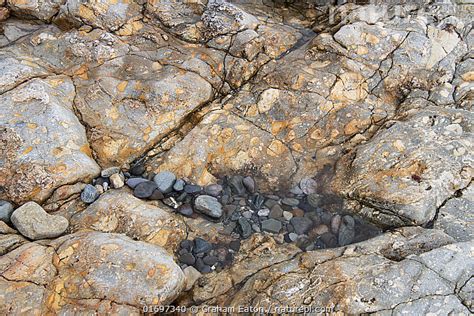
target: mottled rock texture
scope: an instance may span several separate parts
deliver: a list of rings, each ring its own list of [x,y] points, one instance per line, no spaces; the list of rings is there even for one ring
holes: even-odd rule
[[[316,0],[294,1],[26,0],[0,0],[0,201],[7,201],[0,227],[0,314],[101,314],[139,315],[144,304],[161,304],[243,306],[326,306],[350,314],[472,314],[473,267],[473,170],[474,38],[472,1],[334,1]],[[310,194],[307,200],[313,209],[336,201],[337,212],[355,213],[390,231],[374,239],[334,249],[302,252],[294,244],[282,243],[283,235],[254,234],[244,241],[231,266],[199,277],[187,268],[187,277],[171,258],[181,240],[199,238],[220,244],[232,241],[222,222],[182,217],[158,201],[138,200],[127,187],[114,188],[90,182],[111,166],[126,173],[131,168],[150,180],[162,170],[203,186],[229,175],[251,176],[255,183],[241,182],[238,190]],[[72,223],[63,236],[53,240],[27,241],[52,235],[30,236],[14,218],[18,231],[9,226],[6,216],[33,203],[50,214],[40,213],[43,219],[61,215]],[[354,237],[349,223],[341,218],[317,227],[319,232],[341,230],[346,241]],[[79,196],[90,185],[102,195],[90,205]],[[288,212],[287,208],[278,210],[278,215],[300,223],[303,210]],[[111,179],[115,187],[122,186],[120,174]],[[162,190],[168,191],[173,179]]]

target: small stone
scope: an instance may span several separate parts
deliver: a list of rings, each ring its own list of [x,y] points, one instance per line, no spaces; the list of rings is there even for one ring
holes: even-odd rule
[[[108,178],[100,177],[96,179],[95,180],[93,183],[93,184],[103,186],[104,183],[108,183],[109,181],[109,179]]]
[[[240,240],[234,240],[229,243],[229,248],[236,252],[238,252],[240,250],[240,246],[241,244]]]
[[[89,204],[94,202],[99,196],[100,194],[96,187],[92,185],[88,184],[87,184],[81,194],[81,200],[85,203]]]
[[[246,218],[246,219],[250,219],[251,218],[253,213],[250,211],[244,211],[243,213],[242,211],[242,216]]]
[[[329,226],[331,225],[332,215],[332,214],[326,211],[322,212],[320,217],[322,222],[323,223]]]
[[[313,207],[316,207],[314,208],[321,206],[322,202],[322,196],[318,194],[314,193],[310,194],[309,194],[307,198],[308,203]]]
[[[206,186],[205,190],[206,194],[210,195],[211,196],[217,197],[218,196],[222,193],[223,189],[223,188],[221,185],[217,184],[212,184],[207,186]]]
[[[179,257],[179,261],[186,264],[190,266],[195,264],[194,263],[196,262],[196,258],[190,253],[185,253]]]
[[[202,187],[198,185],[186,185],[184,188],[185,192],[189,194],[193,194],[200,193],[202,191]]]
[[[303,217],[305,214],[306,213],[302,210],[298,208],[291,210],[291,212],[294,218],[295,217]]]
[[[181,179],[177,179],[173,186],[173,190],[177,192],[180,192],[184,190],[184,186],[186,185],[185,181]]]
[[[192,216],[193,212],[191,205],[187,204],[183,204],[178,208],[178,212],[183,215],[188,217]]]
[[[105,191],[103,186],[101,185],[97,185],[96,183],[95,187],[98,191],[99,194],[103,194]]]
[[[201,195],[196,198],[195,202],[195,208],[199,211],[211,217],[216,218],[220,218],[222,215],[223,209],[222,211],[222,206],[215,197],[210,196],[206,195]]]
[[[109,188],[109,183],[108,182],[104,182],[102,185],[104,191],[107,191]]]
[[[355,222],[354,220],[351,216],[347,215],[342,218],[341,224],[339,230],[338,238],[338,242],[340,246],[344,246],[349,244],[353,242],[355,237]]]
[[[210,243],[203,239],[198,237],[194,240],[194,244],[193,253],[195,253],[196,254],[209,252],[212,248],[212,246]]]
[[[252,228],[254,232],[259,233],[263,230],[260,229],[260,226],[257,224],[252,224]]]
[[[331,233],[327,232],[329,233],[324,233],[320,238],[323,243],[329,248],[333,248],[338,246],[338,241],[336,236]]]
[[[281,222],[272,218],[269,219],[264,221],[263,220],[261,224],[262,226],[262,230],[268,232],[277,234],[281,230],[282,226]]]
[[[293,218],[293,214],[291,212],[285,211],[283,213],[283,218],[284,216],[285,220],[289,221]]]
[[[322,235],[328,232],[329,232],[329,227],[323,224],[322,224],[320,225],[319,225],[312,230],[312,233],[313,231],[315,235]]]
[[[301,189],[303,193],[307,195],[316,193],[317,185],[317,183],[314,179],[310,178],[305,178],[301,180],[299,186]]]
[[[274,206],[279,204],[278,203],[277,200],[271,199],[269,198],[265,201],[264,206],[265,206],[270,209]]]
[[[270,212],[271,211],[267,208],[262,208],[264,209],[259,210],[257,214],[257,215],[261,217],[265,217],[269,216]]]
[[[207,265],[212,266],[217,263],[218,259],[216,256],[206,256],[203,258],[203,262]]]
[[[336,234],[336,235],[338,234],[342,219],[343,218],[339,215],[336,215],[332,217],[331,222],[331,229],[332,233]]]
[[[109,179],[110,179],[111,184],[113,188],[118,189],[124,186],[124,180],[120,174],[118,173],[114,173],[116,174],[112,174]]]
[[[164,195],[163,194],[159,189],[155,189],[151,195],[149,197],[150,200],[162,200],[164,199]]]
[[[6,223],[10,223],[10,218],[14,210],[13,206],[10,202],[2,200],[0,200],[0,220]]]
[[[281,218],[283,215],[283,210],[280,205],[276,204],[271,209],[270,214],[269,212],[269,217],[275,219]]]
[[[192,266],[189,266],[184,269],[183,268],[183,272],[185,277],[185,291],[187,291],[191,290],[193,286],[196,282],[202,275],[197,269]]]
[[[112,167],[105,169],[101,171],[101,177],[107,178],[114,174],[116,174],[120,172],[120,168],[118,167]]]
[[[305,234],[305,233],[309,231],[309,230],[313,224],[311,220],[309,218],[303,217],[293,217],[290,221],[290,222],[294,228],[295,233],[297,233],[299,235]]]
[[[147,181],[141,183],[136,186],[133,193],[135,197],[144,199],[145,198],[149,198],[153,193],[157,187],[156,183],[152,181]]]
[[[251,225],[247,219],[243,217],[242,217],[240,218],[239,218],[238,222],[241,232],[241,234],[242,238],[246,239],[247,238],[252,234],[252,229]]]
[[[130,170],[130,174],[136,176],[141,176],[145,171],[145,167],[141,164],[135,164]]]
[[[243,178],[242,182],[244,186],[247,190],[248,192],[252,194],[255,193],[256,187],[256,186],[255,182],[253,178],[249,176],[248,176],[244,178]]]
[[[196,262],[195,266],[198,271],[205,274],[208,273],[212,272],[212,270],[210,266],[205,264],[201,258],[198,258],[196,261]]]
[[[131,178],[127,180],[126,184],[132,189],[133,189],[139,184],[145,182],[149,181],[148,180],[143,178]]]
[[[193,247],[193,242],[190,240],[187,239],[180,242],[180,247],[187,250],[187,251],[191,251]]]
[[[36,240],[48,238],[54,238],[59,236],[65,232],[69,225],[69,223],[67,219],[61,216],[48,214],[41,206],[34,202],[28,202],[15,210],[11,217],[11,221],[17,230],[24,236],[33,240]]]
[[[293,233],[289,233],[288,235],[290,240],[293,242],[297,240],[298,236],[297,234],[292,232]]]
[[[153,180],[156,184],[159,190],[164,194],[172,192],[172,188],[176,180],[176,176],[172,172],[168,171],[162,171],[153,177]]]
[[[241,176],[232,176],[229,181],[229,185],[234,193],[238,195],[244,195],[246,191],[246,190],[243,183],[243,177]]]
[[[299,205],[300,201],[298,199],[294,198],[285,198],[282,200],[282,204],[295,207]]]
[[[297,187],[293,187],[290,191],[290,193],[294,194],[295,195],[302,195],[303,193],[303,192],[299,186],[295,186]]]

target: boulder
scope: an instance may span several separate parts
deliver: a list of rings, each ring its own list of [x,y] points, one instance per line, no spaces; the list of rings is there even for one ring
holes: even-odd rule
[[[59,236],[65,232],[69,225],[69,223],[67,219],[61,216],[48,214],[41,206],[34,202],[28,202],[15,210],[11,217],[11,221],[17,230],[24,236],[30,239],[35,240],[49,238],[54,238]]]
[[[124,234],[134,239],[161,246],[171,252],[173,252],[177,249],[177,245],[186,237],[186,226],[178,217],[156,206],[150,205],[122,190],[112,190],[105,193],[96,201],[83,211],[73,216],[70,221],[72,231],[93,230],[108,233],[119,233]]]
[[[0,96],[0,155],[0,186],[4,188],[0,193],[0,198],[5,198],[18,204],[31,200],[38,202],[42,202],[52,194],[53,190],[63,185],[81,181],[87,182],[100,172],[100,168],[92,158],[92,154],[87,140],[85,130],[76,116],[72,105],[75,93],[74,87],[70,79],[64,76],[57,76],[46,79],[33,79]]]

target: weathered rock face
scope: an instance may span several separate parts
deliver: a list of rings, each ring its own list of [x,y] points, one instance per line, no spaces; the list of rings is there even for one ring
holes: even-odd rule
[[[437,108],[433,107],[407,116],[403,122],[396,122],[385,130],[380,131],[375,137],[365,144],[358,147],[355,152],[347,155],[342,161],[338,170],[339,178],[336,182],[337,189],[365,205],[375,208],[370,217],[381,224],[397,226],[407,224],[421,225],[427,223],[433,219],[438,208],[457,191],[466,188],[472,180],[474,167],[472,154],[474,150],[472,126],[474,118],[470,112]]]
[[[471,1],[377,1],[347,1],[319,0],[291,1],[31,0],[0,0],[0,203],[2,220],[0,224],[0,314],[109,314],[140,315],[145,304],[209,305],[266,307],[285,306],[320,306],[351,314],[468,314],[474,312],[472,298],[474,283],[472,214],[474,69],[474,34]],[[374,239],[350,245],[360,232],[354,221],[360,216],[392,230]],[[335,249],[302,251],[296,246],[304,234],[328,237],[321,244],[346,245]],[[33,205],[38,212],[30,212],[30,219],[40,218],[40,223],[22,222],[14,215],[11,228],[8,220],[14,207],[19,214]],[[195,195],[180,195],[192,181],[191,190],[208,195],[206,204]],[[58,239],[29,242],[22,234],[31,239],[54,238],[64,232],[67,221],[53,215],[67,218],[72,226]],[[251,213],[245,206],[270,201],[270,205]],[[321,217],[309,219],[309,211],[322,209]],[[268,196],[284,192],[281,205]],[[230,187],[225,185],[228,175],[239,175]],[[120,174],[101,173],[107,167],[116,167]],[[124,181],[146,202],[132,196]],[[234,191],[249,192],[240,201]],[[241,217],[227,221],[233,213]],[[194,251],[198,244],[207,250]],[[236,235],[248,238],[236,242]],[[180,267],[172,261],[175,254]]]
[[[125,191],[113,191],[105,193],[95,202],[83,211],[75,215],[71,219],[71,230],[74,232],[84,230],[93,230],[108,233],[119,233],[124,234],[134,239],[161,246],[172,253],[175,251],[178,244],[186,235],[186,228],[181,219],[158,207],[150,205],[134,197]]]
[[[16,203],[23,203],[29,200],[40,202],[44,201],[52,192],[56,188],[65,184],[82,180],[87,181],[98,174],[100,170],[98,166],[91,157],[91,153],[85,133],[85,129],[75,115],[72,106],[74,95],[74,87],[68,77],[58,76],[45,79],[34,79],[0,96],[0,135],[1,139],[0,184],[3,189],[1,196]]]
[[[132,240],[122,235],[91,232],[93,233],[79,233],[66,236],[47,246],[31,243],[22,246],[0,258],[0,287],[5,295],[0,298],[1,313],[18,313],[27,309],[30,314],[42,314],[48,311],[57,313],[70,311],[75,306],[80,305],[83,312],[129,312],[138,313],[143,304],[168,304],[178,295],[184,285],[184,275],[165,250],[158,246]],[[29,297],[27,306],[16,298]]]

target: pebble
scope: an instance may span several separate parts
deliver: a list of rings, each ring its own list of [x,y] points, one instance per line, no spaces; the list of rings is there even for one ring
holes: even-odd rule
[[[184,186],[186,185],[185,181],[181,179],[177,179],[173,186],[173,190],[177,192],[180,192],[184,190]]]
[[[100,194],[96,187],[92,185],[88,184],[84,187],[84,189],[81,193],[81,200],[85,203],[89,204],[94,202],[99,196]]]
[[[189,251],[191,251],[193,247],[193,242],[190,240],[187,239],[180,242],[180,247]]]
[[[261,217],[265,217],[269,216],[270,210],[267,208],[262,208],[264,209],[260,209],[257,213],[257,215]]]
[[[281,231],[282,226],[281,222],[272,218],[269,219],[264,221],[263,220],[261,224],[262,226],[262,230],[267,232],[276,233],[274,234],[279,233],[280,229]]]
[[[297,233],[299,235],[305,234],[305,233],[309,231],[309,230],[313,224],[311,220],[309,218],[303,217],[293,217],[290,221],[290,222],[294,228],[295,233]]]
[[[152,181],[146,181],[141,183],[136,186],[133,193],[135,197],[140,198],[149,198],[157,187],[156,183]]]
[[[215,256],[214,256],[208,255],[210,256],[205,256],[203,259],[203,263],[205,263],[207,265],[211,266],[215,265],[218,261],[218,258]]]
[[[341,216],[337,214],[338,215],[333,216],[331,220],[331,229],[332,233],[336,234],[336,235],[338,234],[342,219],[342,217]]]
[[[105,169],[101,171],[101,177],[107,178],[114,174],[116,174],[120,172],[120,168],[118,167],[112,167]]]
[[[247,238],[252,234],[252,227],[248,220],[246,218],[242,217],[240,218],[239,218],[238,222],[241,232],[241,234],[242,238],[246,239]]]
[[[243,183],[243,177],[241,176],[232,176],[229,181],[229,185],[234,193],[238,195],[244,195],[246,191],[246,190]]]
[[[185,253],[179,257],[179,261],[186,264],[190,266],[194,265],[196,261],[196,258],[190,253]]]
[[[318,194],[314,193],[310,194],[309,194],[307,198],[308,203],[313,207],[319,207],[322,203],[322,196]]]
[[[253,213],[250,211],[244,211],[243,213],[242,211],[242,216],[246,218],[246,219],[250,219],[252,217]]]
[[[295,207],[299,205],[300,201],[298,199],[294,198],[285,198],[282,200],[282,204]]]
[[[151,195],[149,197],[150,200],[160,200],[164,199],[164,195],[163,194],[159,189],[155,189]]]
[[[196,262],[195,266],[198,271],[202,273],[210,273],[212,270],[210,266],[205,264],[201,258],[198,258],[196,261]]]
[[[294,194],[295,195],[302,195],[303,193],[303,192],[299,186],[295,186],[297,187],[293,187],[290,191],[290,193]]]
[[[260,209],[264,203],[265,201],[264,197],[263,196],[259,194],[255,194],[252,199],[251,202],[254,208],[256,209]]]
[[[207,195],[201,195],[196,198],[196,199],[194,203],[197,210],[211,217],[215,218],[219,218],[221,217],[223,212],[222,207],[222,206],[215,197],[214,197]]]
[[[103,194],[105,191],[103,186],[101,185],[95,185],[95,188],[98,190],[99,194]]]
[[[200,192],[202,191],[202,187],[198,185],[186,185],[184,188],[185,192],[189,194],[201,193]]]
[[[293,214],[291,212],[285,211],[283,213],[283,218],[284,216],[285,220],[289,221],[293,218]]]
[[[127,186],[128,186],[132,189],[133,189],[139,184],[145,182],[149,181],[148,180],[143,178],[131,178],[126,181]]]
[[[322,224],[320,225],[319,225],[312,230],[313,233],[317,235],[322,235],[329,232],[329,227],[323,224]]]
[[[178,212],[183,215],[188,217],[192,216],[193,212],[191,205],[187,204],[183,204],[178,208]]]
[[[293,242],[297,240],[298,236],[297,234],[292,232],[293,233],[289,233],[288,235],[289,239]]]
[[[255,232],[260,233],[261,231],[261,230],[258,224],[252,224],[252,228]]]
[[[275,219],[281,218],[283,215],[283,210],[280,205],[276,204],[271,209],[270,214],[269,212],[269,217]]]
[[[240,240],[234,240],[229,243],[229,248],[233,250],[234,252],[238,252],[240,250],[240,246],[241,244]]]
[[[130,174],[136,176],[141,176],[145,171],[145,167],[141,164],[135,164],[130,170]]]
[[[305,214],[306,213],[302,210],[298,208],[291,210],[291,212],[294,218],[295,217],[303,217]]]
[[[205,187],[205,193],[211,196],[217,197],[218,196],[222,193],[223,189],[223,188],[221,185],[217,184],[212,184]]]
[[[0,221],[2,221],[6,223],[10,223],[10,218],[14,210],[14,209],[13,205],[9,202],[4,200],[0,200]]]
[[[328,248],[333,248],[338,246],[338,241],[336,237],[336,236],[331,233],[327,232],[329,233],[322,234],[320,238]]]
[[[198,237],[194,239],[194,243],[193,252],[194,253],[196,254],[209,252],[212,248],[212,246],[210,243],[203,239]]]
[[[109,179],[110,179],[111,184],[113,188],[118,189],[124,186],[124,179],[119,173],[115,173],[111,175]]]
[[[243,178],[242,182],[244,186],[247,190],[248,192],[252,194],[255,193],[256,189],[256,185],[254,180],[252,177],[248,176],[244,178]]]
[[[163,193],[170,193],[176,180],[176,176],[172,172],[168,171],[162,171],[153,177],[153,180],[156,184],[159,190]]]
[[[307,195],[316,193],[317,185],[317,183],[314,179],[310,178],[305,178],[301,180],[299,186],[301,189],[303,193]]]
[[[354,220],[351,216],[347,215],[342,218],[341,224],[339,229],[338,240],[339,245],[344,246],[349,244],[353,242],[355,235],[355,222]]]
[[[265,201],[264,206],[265,206],[270,209],[274,206],[279,204],[278,203],[277,200],[271,199],[269,198]]]
[[[109,179],[108,178],[100,177],[96,179],[95,179],[93,183],[94,185],[98,185],[102,186],[104,183],[108,183]]]
[[[193,286],[196,282],[202,275],[197,269],[192,266],[189,266],[184,269],[183,268],[183,272],[185,277],[185,291],[187,291],[191,290]]]
[[[11,217],[11,221],[17,230],[24,236],[30,239],[35,240],[58,237],[65,232],[69,225],[68,220],[64,217],[57,215],[49,215],[41,206],[34,202],[28,202],[23,205],[14,211]]]

